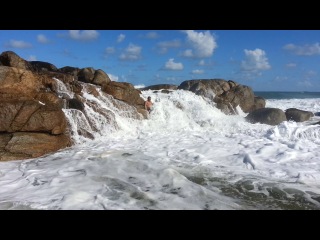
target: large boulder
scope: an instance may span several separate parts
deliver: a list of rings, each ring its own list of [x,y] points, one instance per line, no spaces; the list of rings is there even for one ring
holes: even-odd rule
[[[101,86],[105,84],[107,84],[111,82],[111,79],[109,77],[103,70],[99,69],[95,71],[93,80],[93,84],[99,85]]]
[[[265,108],[266,104],[266,102],[264,98],[258,96],[254,96],[254,103],[252,107],[251,111],[262,108]]]
[[[0,134],[0,161],[17,160],[22,159],[33,158],[41,156],[45,154],[54,152],[62,148],[67,147],[71,145],[70,138],[64,134],[58,135],[52,135],[45,133],[36,133],[18,132],[16,133],[12,133]]]
[[[52,106],[44,105],[38,101],[32,100],[23,101],[15,100],[2,100],[0,103],[0,132],[45,132],[56,135],[64,133],[67,125],[65,116],[62,110],[58,108]]]
[[[81,69],[69,66],[65,66],[65,67],[60,68],[57,70],[63,73],[67,73],[73,75],[73,76],[77,76],[80,70]]]
[[[199,80],[188,80],[181,83],[178,87],[178,89],[188,90],[193,92],[198,95],[201,95],[208,98],[214,100],[215,96],[223,94],[226,91],[230,90],[230,86],[227,81],[226,81],[222,79],[201,79]]]
[[[32,71],[33,69],[32,65],[27,61],[22,58],[15,53],[11,51],[5,51],[7,52],[3,52],[0,56],[0,62],[1,62],[3,66],[14,67],[19,69],[28,70]]]
[[[93,68],[89,67],[87,68],[82,68],[78,73],[78,81],[79,81],[87,83],[92,83],[92,82],[94,78],[95,70]]]
[[[182,82],[179,86],[178,89],[188,90],[194,92],[195,94],[203,96],[215,102],[217,107],[227,114],[237,114],[236,107],[239,105],[243,112],[247,113],[255,109],[254,93],[250,87],[244,85],[240,85],[235,82],[230,80],[228,81],[221,79],[203,79],[201,80],[190,80]]]
[[[285,113],[281,109],[273,108],[260,108],[262,109],[258,109],[251,112],[246,116],[246,120],[251,123],[261,123],[271,125],[277,125],[281,123],[282,122],[287,120]]]
[[[76,98],[71,99],[67,100],[67,104],[68,108],[75,109],[82,111],[84,110],[85,106],[83,102],[80,102],[82,101]]]
[[[178,88],[178,86],[177,85],[167,84],[158,84],[156,85],[152,85],[142,88],[138,89],[141,90],[163,90],[161,89],[170,90],[177,90]]]
[[[129,83],[123,82],[111,82],[108,84],[106,84],[102,86],[102,91],[113,96],[114,98],[125,102],[129,104],[134,106],[138,106],[140,105],[141,109],[142,107],[143,109],[144,101],[140,96],[141,91],[135,89],[133,85]]]
[[[29,62],[35,71],[56,71],[58,70],[57,67],[52,64],[47,62],[37,61],[29,61]]]
[[[9,97],[12,96],[18,97],[27,96],[30,98],[34,98],[35,95],[44,87],[41,78],[29,71],[22,69],[4,66],[0,66],[0,95]]]
[[[291,120],[295,121],[296,122],[302,122],[310,120],[310,118],[314,116],[313,112],[301,110],[294,108],[290,108],[285,111],[285,114],[288,121]]]

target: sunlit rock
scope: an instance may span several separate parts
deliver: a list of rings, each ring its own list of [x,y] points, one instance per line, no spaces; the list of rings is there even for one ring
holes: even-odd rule
[[[313,113],[309,111],[305,111],[294,108],[290,108],[285,111],[285,114],[288,121],[291,120],[292,120],[296,122],[302,122],[310,120],[310,118],[314,116],[314,114]]]
[[[3,66],[13,67],[25,70],[33,70],[33,68],[31,64],[27,61],[23,59],[15,53],[11,51],[5,51],[7,52],[3,52],[0,56],[0,62],[1,62]]]
[[[277,125],[284,121],[288,121],[287,120],[285,113],[281,109],[275,108],[260,108],[262,109],[258,109],[251,112],[246,116],[246,120],[251,123],[261,123],[271,125]]]

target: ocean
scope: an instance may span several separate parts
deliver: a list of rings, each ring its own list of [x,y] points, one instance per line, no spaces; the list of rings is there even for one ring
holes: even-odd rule
[[[102,107],[114,113],[114,120],[108,123],[86,103],[86,114],[90,123],[79,110],[63,109],[72,128],[73,139],[77,144],[69,148],[38,158],[21,161],[0,162],[0,209],[103,210],[249,210],[271,210],[320,209],[320,124],[314,124],[320,120],[317,115],[307,122],[299,123],[288,121],[275,126],[247,123],[244,118],[247,115],[238,108],[239,115],[233,116],[225,115],[211,102],[188,91],[177,90],[168,94],[146,90],[140,95],[145,99],[150,95],[155,106],[148,119],[136,120],[130,118],[130,110],[119,112],[111,103],[110,98],[104,97],[96,98],[86,93],[83,95],[90,101],[94,101]],[[313,112],[320,112],[320,93],[302,92],[258,92],[254,94],[266,98],[266,107],[274,107],[282,109],[296,108]],[[83,135],[77,134],[80,126],[95,135],[95,140],[86,139]]]

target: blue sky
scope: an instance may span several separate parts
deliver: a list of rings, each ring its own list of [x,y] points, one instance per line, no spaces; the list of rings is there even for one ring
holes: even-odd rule
[[[60,68],[66,66],[71,66],[80,68],[87,67],[104,70],[113,80],[121,82],[129,82],[135,85],[173,84],[178,85],[184,80],[221,78],[227,80],[233,80],[241,84],[249,86],[255,91],[320,91],[320,30],[315,30],[0,30],[0,52],[7,51],[13,51],[26,60],[33,60],[49,62]]]

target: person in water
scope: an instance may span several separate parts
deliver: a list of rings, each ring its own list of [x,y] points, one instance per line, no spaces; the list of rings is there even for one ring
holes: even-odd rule
[[[147,99],[147,101],[145,101],[145,109],[150,113],[152,109],[153,104],[151,100],[151,99],[150,95]]]

